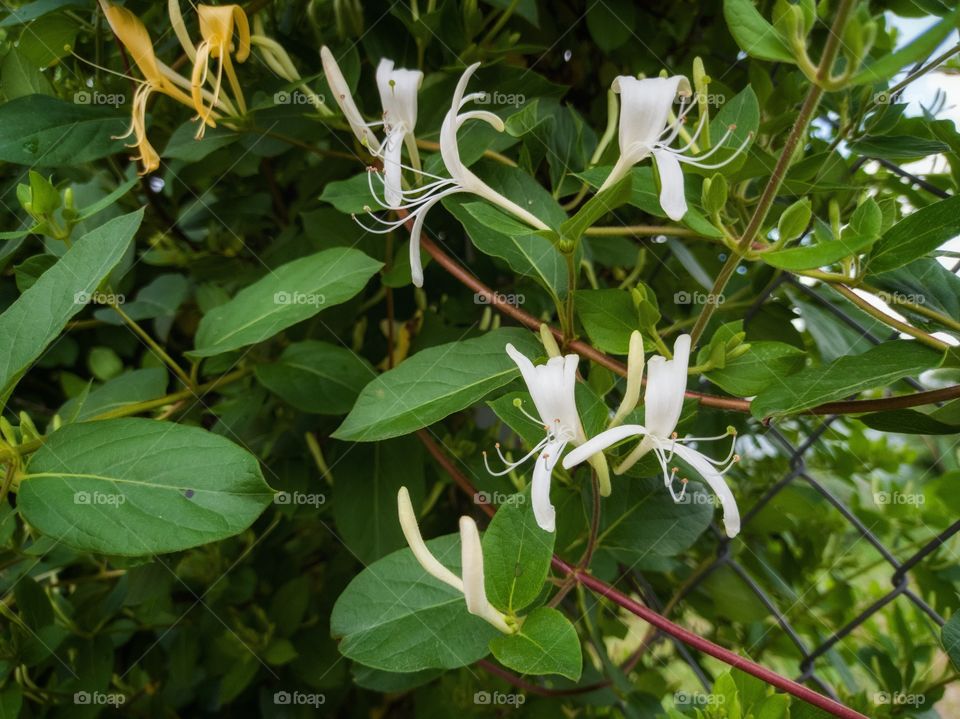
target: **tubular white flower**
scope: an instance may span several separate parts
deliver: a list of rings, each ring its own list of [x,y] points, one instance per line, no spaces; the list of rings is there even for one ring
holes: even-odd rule
[[[461,562],[463,579],[459,578],[439,562],[426,546],[422,538],[407,488],[402,486],[398,492],[398,513],[403,533],[417,561],[426,572],[463,594],[469,612],[485,620],[502,632],[509,634],[515,632],[516,628],[508,624],[506,616],[490,604],[485,591],[482,546],[476,524],[471,518],[464,516],[460,518]]]
[[[504,128],[503,121],[492,112],[480,110],[460,112],[466,103],[483,97],[483,93],[465,94],[467,83],[480,65],[476,63],[466,69],[457,85],[450,107],[441,126],[440,139],[441,158],[450,177],[421,173],[432,180],[425,185],[408,190],[400,190],[400,204],[391,205],[387,196],[380,203],[384,208],[409,210],[407,215],[392,221],[383,220],[370,213],[370,217],[379,224],[378,228],[363,226],[370,232],[387,233],[413,220],[409,248],[412,280],[415,286],[422,287],[423,277],[419,244],[425,218],[430,209],[443,198],[456,193],[468,192],[479,196],[513,215],[528,225],[541,230],[550,229],[542,220],[502,195],[481,180],[465,166],[460,157],[457,136],[458,129],[469,120],[483,120],[501,132]],[[386,188],[387,179],[380,177]],[[371,177],[371,191],[375,194]]]
[[[675,501],[680,502],[686,494],[686,479],[681,480],[681,490],[677,493],[674,488],[676,468],[671,470],[669,466],[675,454],[693,468],[707,483],[718,497],[723,511],[723,521],[728,537],[735,537],[740,531],[739,513],[734,497],[722,476],[740,459],[734,454],[735,437],[728,456],[722,461],[715,460],[685,445],[685,443],[721,439],[734,433],[730,430],[719,437],[693,438],[679,438],[675,431],[682,409],[691,344],[689,335],[681,335],[675,342],[673,359],[667,360],[661,356],[651,357],[645,395],[645,425],[635,424],[616,426],[601,433],[572,450],[564,459],[563,466],[569,469],[595,454],[631,437],[642,437],[640,442],[614,471],[618,474],[625,472],[647,453],[653,451],[661,467],[665,484]]]
[[[515,631],[507,624],[505,615],[490,604],[485,591],[484,571],[482,545],[476,524],[473,519],[463,515],[460,519],[461,557],[461,564],[463,576],[463,591],[466,604],[469,612],[482,618],[504,633],[511,633]]]
[[[407,488],[402,486],[398,493],[398,514],[403,534],[415,557],[425,571],[437,579],[449,585],[459,591],[463,592],[463,581],[439,562],[427,547],[421,536],[415,513],[413,509]]]
[[[359,141],[373,153],[378,153],[381,144],[365,121],[357,108],[345,79],[332,53],[327,47],[323,46],[320,51],[322,64],[327,81],[334,95],[335,100],[343,113],[353,132]]]
[[[385,204],[394,209],[402,204],[401,170],[401,147],[406,144],[413,166],[419,170],[419,161],[414,132],[417,120],[417,94],[423,80],[423,73],[416,70],[394,69],[395,62],[384,57],[378,65],[376,77],[383,113],[384,127],[386,134],[382,151],[385,179]]]
[[[623,420],[637,405],[640,395],[645,360],[642,336],[639,331],[635,330],[631,333],[629,341],[628,356],[627,383],[622,401],[609,426],[614,427],[620,424]]]
[[[669,147],[679,134],[685,117],[695,104],[691,102],[681,109],[674,121],[669,121],[672,106],[678,95],[682,100],[692,95],[690,83],[685,76],[677,75],[672,77],[639,79],[629,76],[620,76],[614,79],[611,89],[621,96],[619,127],[619,143],[621,155],[601,187],[600,192],[613,185],[626,175],[633,166],[652,155],[661,180],[660,205],[671,220],[679,221],[687,211],[681,164],[688,164],[707,169],[716,169],[730,162],[750,143],[749,136],[727,160],[715,165],[709,165],[701,162],[719,150],[736,127],[731,126],[711,151],[695,156],[684,155],[693,145],[703,127],[704,117],[689,143],[679,149]]]
[[[487,470],[496,475],[505,474],[539,452],[534,468],[531,493],[533,510],[538,525],[547,532],[555,531],[555,510],[550,501],[550,485],[552,472],[567,444],[571,442],[579,444],[586,440],[577,410],[575,398],[576,374],[579,357],[573,354],[562,357],[552,357],[544,364],[536,366],[511,344],[506,344],[506,351],[519,368],[538,413],[539,417],[528,416],[543,426],[546,435],[523,459],[510,463],[501,453],[498,444],[496,449],[507,469],[495,472],[487,465]]]

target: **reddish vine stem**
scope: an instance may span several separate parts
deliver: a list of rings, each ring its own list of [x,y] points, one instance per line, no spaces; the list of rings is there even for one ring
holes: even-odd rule
[[[634,614],[666,634],[741,671],[750,674],[767,683],[842,719],[869,719],[844,705],[716,644],[674,623],[652,609],[635,601],[605,582],[594,577],[585,570],[572,566],[555,554],[552,558],[552,565],[558,571],[599,595]],[[459,470],[441,446],[424,430],[418,430],[417,435],[429,452],[462,490],[470,496],[474,496],[476,491],[469,479]],[[491,517],[495,512],[495,508],[481,503],[480,508]],[[527,683],[511,675],[509,681],[519,687],[518,682]],[[506,672],[497,667],[495,672],[502,677]],[[489,662],[481,664],[487,668]]]
[[[838,702],[716,644],[675,624],[653,610],[625,595],[610,585],[570,565],[555,555],[552,561],[555,568],[576,578],[578,582],[592,591],[634,614],[660,630],[696,649],[800,699],[842,719],[868,719],[864,715]]]
[[[823,415],[854,414],[915,407],[960,398],[960,384],[949,387],[904,395],[874,399],[831,402],[806,410],[805,414]],[[421,245],[447,272],[474,292],[484,297],[489,305],[498,311],[534,331],[538,331],[542,321],[518,307],[508,303],[503,298],[475,277],[427,237],[422,235]],[[626,365],[578,339],[566,343],[566,348],[622,376],[626,376]],[[720,396],[687,390],[686,397],[697,400],[702,405],[722,409],[750,413],[750,400]],[[561,331],[551,327],[550,331],[561,343],[563,339]]]

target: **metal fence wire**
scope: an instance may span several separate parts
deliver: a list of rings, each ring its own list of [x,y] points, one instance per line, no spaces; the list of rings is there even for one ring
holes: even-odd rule
[[[910,602],[940,627],[946,620],[911,588],[911,571],[935,554],[948,540],[960,531],[960,520],[953,523],[907,557],[897,557],[845,502],[816,478],[815,472],[808,467],[807,454],[824,436],[840,416],[829,415],[817,418],[817,425],[806,430],[806,437],[799,443],[793,442],[773,424],[768,425],[764,435],[788,458],[788,471],[767,490],[742,516],[742,527],[746,528],[774,498],[790,486],[799,483],[813,489],[875,550],[890,569],[890,589],[864,608],[851,620],[814,642],[804,639],[774,597],[735,555],[731,543],[742,540],[728,538],[714,525],[711,530],[717,541],[716,557],[679,591],[675,601],[681,600],[701,587],[711,574],[722,568],[730,569],[769,612],[797,650],[797,682],[813,682],[825,695],[838,700],[837,690],[818,673],[818,662],[841,642],[887,606],[898,600]],[[753,307],[757,308],[780,286],[786,284],[832,314],[874,345],[891,338],[878,337],[822,294],[786,275],[780,283],[770,286]],[[712,683],[709,675],[692,652],[679,641],[673,640],[679,655],[690,667],[705,690],[709,691]],[[644,600],[658,612],[662,606],[662,602],[651,585],[640,576],[640,585]],[[915,380],[903,380],[915,389],[923,389]]]

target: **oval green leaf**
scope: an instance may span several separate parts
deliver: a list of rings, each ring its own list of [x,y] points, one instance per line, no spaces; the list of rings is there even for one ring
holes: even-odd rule
[[[262,341],[297,323],[315,315],[322,310],[344,302],[360,292],[372,276],[382,267],[381,263],[354,249],[338,247],[326,250],[282,265],[239,292],[230,301],[211,310],[202,318],[195,339],[195,349],[189,353],[195,357],[209,357]]]
[[[264,480],[256,457],[228,440],[203,429],[152,420],[129,418],[73,424],[53,433],[32,458],[21,481],[17,502],[25,519],[43,533],[78,549],[115,555],[140,556],[180,550],[227,538],[246,529],[272,500],[274,494]]]
[[[452,669],[473,663],[488,654],[488,641],[498,633],[491,625],[469,613],[462,594],[426,573],[408,548],[403,548],[374,563],[353,579],[338,599],[331,614],[330,624],[333,637],[340,639],[339,649],[345,656],[366,666],[390,672],[415,672],[427,669]],[[453,534],[428,541],[427,545],[440,562],[460,576],[460,550],[459,535]]]
[[[505,352],[506,343],[512,343],[518,350],[533,358],[544,352],[530,331],[513,328],[505,328],[489,332],[477,338],[445,344],[422,350],[365,386],[351,412],[333,435],[337,439],[353,441],[375,441],[409,433],[427,426],[481,400],[491,391],[508,383],[519,376],[519,370]]]

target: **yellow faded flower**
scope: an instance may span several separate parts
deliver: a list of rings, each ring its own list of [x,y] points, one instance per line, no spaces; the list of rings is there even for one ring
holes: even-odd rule
[[[130,10],[99,0],[102,10],[114,33],[129,53],[144,77],[137,89],[133,98],[131,124],[129,131],[119,139],[134,135],[135,143],[129,146],[137,147],[140,153],[138,157],[143,167],[141,174],[149,173],[159,168],[159,156],[146,137],[145,121],[147,101],[152,92],[161,92],[188,106],[193,106],[191,97],[177,85],[189,87],[189,82],[156,58],[150,36],[142,22]]]
[[[219,6],[197,5],[202,42],[196,48],[191,82],[192,100],[202,122],[196,137],[202,137],[205,126],[215,127],[214,108],[220,98],[223,76],[225,73],[240,113],[246,112],[246,107],[241,88],[233,67],[231,52],[241,64],[250,54],[251,45],[249,24],[245,13],[239,5],[227,5]],[[210,105],[205,104],[202,89],[207,77],[209,59],[219,60]],[[236,29],[237,43],[233,45],[233,36]]]

